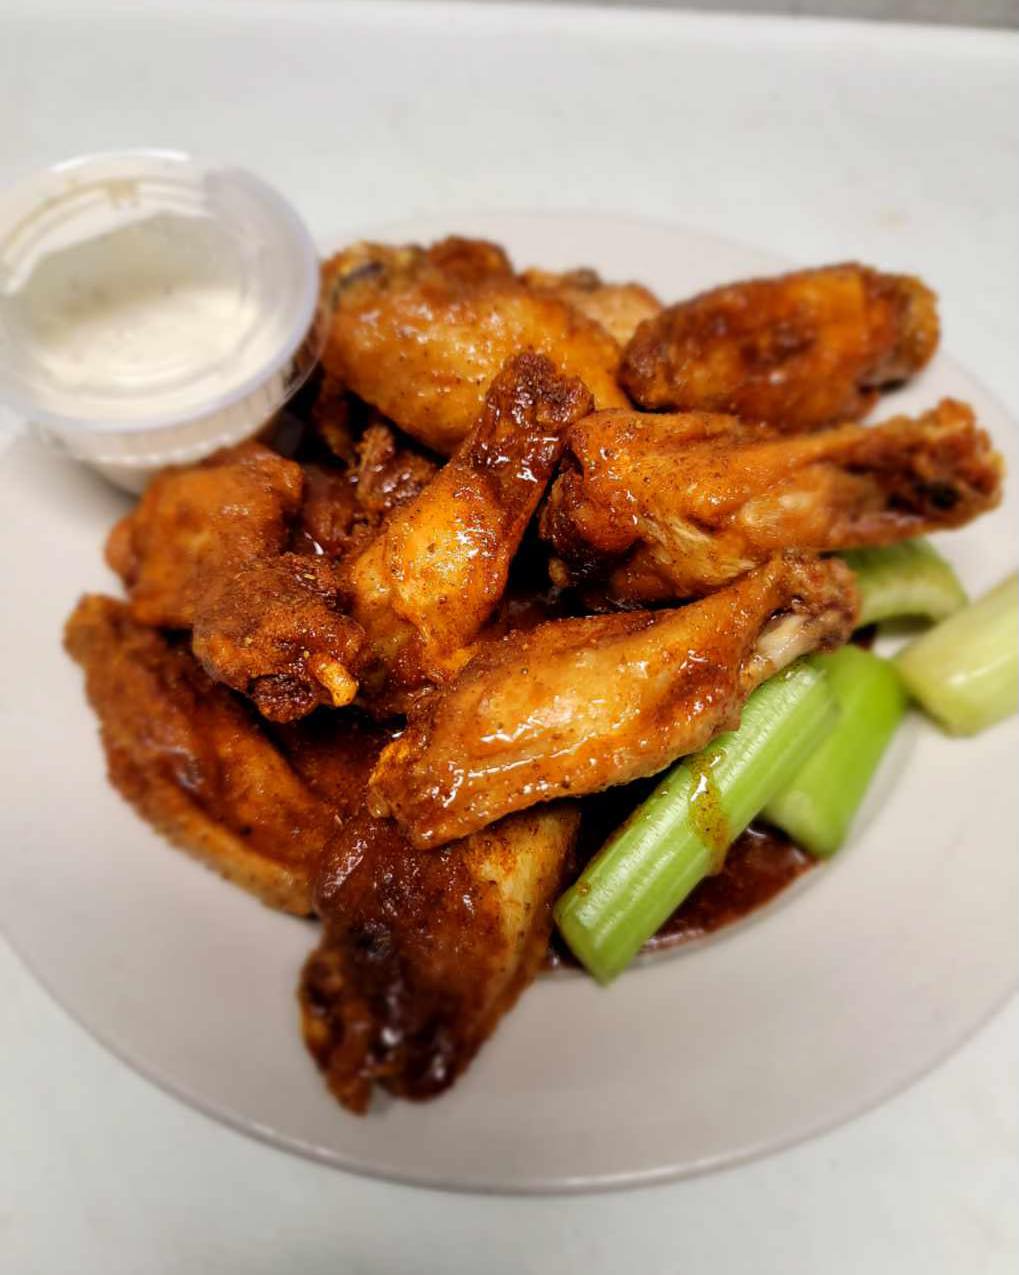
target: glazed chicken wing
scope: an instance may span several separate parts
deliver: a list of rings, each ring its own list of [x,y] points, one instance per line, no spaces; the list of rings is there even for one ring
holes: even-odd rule
[[[325,558],[285,553],[272,559],[258,560],[221,583],[199,609],[192,635],[193,651],[211,677],[250,697],[263,716],[279,723],[303,717],[321,703],[341,708],[354,700],[365,649],[365,635],[360,626],[341,611],[339,569]]]
[[[318,859],[342,817],[342,807],[317,795],[295,772],[242,703],[207,677],[185,646],[172,644],[161,634],[137,622],[125,603],[94,595],[81,599],[65,630],[66,649],[85,671],[87,696],[99,719],[111,783],[156,830],[271,906],[302,915],[311,912],[313,878]]]
[[[372,776],[367,799],[374,814],[394,816],[415,846],[425,849],[468,834],[505,815],[560,796],[579,796],[655,773],[680,756],[694,752],[737,723],[744,699],[760,682],[806,651],[837,646],[849,638],[858,605],[851,572],[841,562],[785,555],[774,560],[704,600],[676,610],[626,613],[551,622],[485,646],[452,684],[430,697],[411,716],[407,730],[385,749]]]
[[[638,283],[613,284],[604,282],[595,270],[582,268],[562,273],[555,273],[533,268],[523,272],[519,278],[531,289],[557,296],[598,324],[622,346],[626,345],[642,321],[656,316],[664,307],[650,290]]]
[[[552,565],[552,577],[559,586],[605,579],[612,600],[629,604],[680,599],[709,593],[785,548],[818,552],[891,543],[928,532],[961,526],[1000,500],[1002,463],[966,405],[947,400],[917,419],[898,417],[871,427],[848,425],[793,437],[731,418],[694,413],[678,416],[615,412],[593,414],[570,429],[567,460],[550,493],[541,528],[560,556]]]
[[[560,888],[578,825],[577,809],[561,804],[510,818],[431,855],[414,850],[392,821],[363,816],[344,828],[321,867],[314,898],[326,929],[321,944],[305,965],[300,990],[305,1040],[338,1100],[355,1112],[365,1111],[376,1083],[403,1098],[429,1099],[451,1085],[539,969],[545,954],[552,923],[551,906]]]
[[[274,556],[284,549],[289,537],[289,523],[298,510],[302,492],[301,467],[254,442],[223,450],[198,465],[164,471],[151,482],[135,508],[113,528],[107,544],[107,562],[125,580],[133,616],[142,623],[172,628],[189,628],[200,605],[221,581],[256,559]]]
[[[862,265],[844,264],[722,287],[671,307],[641,325],[625,350],[619,378],[635,402],[646,409],[721,412],[772,423],[786,431],[810,430],[834,422],[859,418],[870,406],[881,388],[905,381],[927,363],[937,346],[939,331],[935,295],[913,277],[884,274]]]
[[[348,468],[324,467],[313,463],[304,465],[304,494],[293,544],[295,551],[340,558],[362,546],[375,535],[388,514],[418,495],[440,468],[434,460],[413,449],[386,422],[376,419],[365,427],[357,441],[351,443],[352,461]]]
[[[513,555],[560,456],[567,427],[590,409],[591,397],[579,381],[560,376],[547,358],[531,353],[511,358],[490,388],[477,423],[454,456],[417,498],[396,510],[368,546],[344,565],[350,614],[367,631],[375,666],[365,676],[365,694],[390,712],[403,706],[402,694],[450,676],[468,658],[468,648],[502,596]]]
[[[427,249],[358,244],[335,257],[324,266],[324,288],[334,310],[323,360],[326,370],[407,432],[441,454],[451,454],[473,426],[491,382],[509,357],[528,348],[548,355],[565,373],[582,378],[600,407],[625,406],[628,400],[615,382],[620,350],[616,342],[595,322],[556,295],[531,289],[515,277],[502,249],[478,241],[448,239]]]

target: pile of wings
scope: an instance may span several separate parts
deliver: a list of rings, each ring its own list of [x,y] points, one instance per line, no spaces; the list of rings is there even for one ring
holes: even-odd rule
[[[850,263],[724,287],[665,308],[644,286],[603,283],[593,271],[516,273],[502,249],[453,238],[428,248],[357,244],[324,264],[322,281],[331,316],[324,366],[302,441],[288,450],[253,441],[159,475],[109,537],[107,559],[126,585],[127,601],[87,595],[68,621],[66,639],[100,720],[111,780],[154,827],[272,905],[325,922],[299,985],[305,1039],[341,1103],[364,1111],[377,1084],[404,1098],[430,1097],[452,1083],[543,963],[553,903],[569,876],[585,795],[651,775],[735,725],[752,688],[804,653],[845,643],[856,623],[854,578],[833,552],[961,525],[999,500],[1002,464],[965,404],[945,400],[922,416],[858,425],[881,393],[924,367],[939,342],[935,296],[919,281]]]

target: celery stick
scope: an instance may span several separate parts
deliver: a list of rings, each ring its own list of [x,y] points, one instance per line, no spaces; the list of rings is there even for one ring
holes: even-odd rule
[[[833,725],[838,713],[824,675],[801,661],[761,686],[747,701],[738,730],[718,736],[707,748],[677,765],[600,851],[556,904],[555,917],[565,940],[585,967],[603,984],[616,976],[702,878],[721,867],[727,848],[776,792],[787,785]]]
[[[896,657],[897,668],[912,696],[952,734],[971,735],[1016,712],[1019,688],[1019,575],[1013,573],[983,597],[945,620],[906,646]]]
[[[926,540],[918,539],[884,547],[847,550],[840,555],[855,572],[862,606],[858,623],[862,626],[893,617],[919,617],[935,620],[943,619],[966,604],[966,594],[953,568]]]
[[[850,645],[831,654],[812,657],[810,664],[824,672],[841,713],[833,731],[821,742],[791,783],[777,794],[762,811],[765,818],[788,833],[797,844],[817,857],[829,857],[839,848],[881,758],[904,714],[907,699],[897,672],[890,662]]]

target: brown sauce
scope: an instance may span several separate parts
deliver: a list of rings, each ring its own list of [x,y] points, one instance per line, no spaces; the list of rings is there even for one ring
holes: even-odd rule
[[[643,948],[645,953],[674,947],[714,932],[741,919],[770,901],[795,879],[810,869],[814,861],[779,831],[763,824],[752,824],[731,846],[719,873],[702,881]],[[553,933],[545,967],[576,966],[577,962],[558,935]]]

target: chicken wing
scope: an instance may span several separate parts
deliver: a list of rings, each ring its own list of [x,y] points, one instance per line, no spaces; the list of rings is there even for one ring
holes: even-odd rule
[[[297,552],[339,559],[367,543],[375,535],[388,513],[420,494],[439,468],[435,460],[414,449],[386,423],[376,417],[351,444],[351,463],[344,467],[303,462],[304,492],[298,521],[290,546]]]
[[[136,621],[125,603],[92,594],[81,599],[64,631],[66,648],[85,671],[87,696],[100,722],[110,781],[139,814],[170,840],[273,907],[303,915],[311,912],[313,874],[324,847],[338,829],[344,809],[336,799],[324,800],[303,781],[268,738],[252,714],[228,690],[211,682],[186,648]]]
[[[274,556],[287,546],[290,519],[297,513],[302,493],[301,467],[254,442],[220,451],[201,464],[164,471],[151,482],[136,507],[115,526],[107,542],[107,562],[123,579],[129,593],[132,615],[142,623],[171,628],[190,628],[198,608],[218,583],[256,559]]]
[[[405,1099],[431,1098],[452,1084],[539,969],[545,955],[552,922],[551,906],[560,889],[580,819],[575,807],[561,804],[510,818],[439,852],[424,855],[412,848],[392,821],[363,816],[345,827],[322,864],[314,897],[326,927],[322,942],[305,965],[300,990],[305,1041],[337,1098],[352,1111],[365,1111],[376,1083]]]
[[[303,717],[321,703],[341,708],[354,700],[365,649],[365,630],[340,611],[340,570],[325,558],[285,554],[251,564],[222,582],[198,610],[192,636],[193,652],[211,677],[250,697],[263,717],[282,723]]]
[[[456,454],[417,498],[392,513],[380,534],[344,565],[349,612],[368,634],[375,665],[365,673],[365,693],[379,711],[392,712],[405,706],[405,697],[431,682],[445,680],[466,661],[471,643],[503,595],[511,560],[563,449],[566,428],[590,409],[591,397],[579,381],[561,376],[545,356],[529,353],[511,358],[490,387],[477,423]]]
[[[450,685],[423,702],[411,716],[407,730],[383,751],[369,784],[368,803],[374,815],[395,817],[414,846],[427,849],[466,835],[507,814],[556,797],[579,796],[655,773],[677,758],[697,750],[737,723],[742,703],[755,686],[807,650],[835,647],[849,638],[858,608],[852,573],[841,562],[786,555],[774,559],[718,593],[680,610],[635,612],[551,622],[486,646]]]
[[[557,296],[598,324],[622,346],[626,345],[642,321],[656,316],[663,308],[661,303],[649,289],[635,282],[621,284],[605,283],[593,269],[582,268],[562,273],[548,272],[535,267],[522,272],[520,278],[531,289]]]
[[[843,264],[722,287],[669,308],[641,324],[624,353],[619,378],[633,399],[644,408],[732,413],[753,420],[766,421],[788,431],[810,430],[837,421],[856,419],[869,408],[881,388],[907,380],[928,362],[938,344],[939,330],[935,295],[916,278],[881,273],[861,265]]]
[[[890,543],[927,532],[961,526],[1000,501],[1002,462],[966,405],[947,399],[917,420],[901,416],[872,427],[848,425],[793,437],[731,418],[694,413],[678,416],[615,412],[593,414],[570,429],[567,459],[542,512],[542,532],[560,555],[550,568],[556,585],[576,585],[592,578],[606,580],[612,600],[632,604],[688,598],[710,592],[785,548],[817,552]]]
[[[517,279],[501,249],[481,242],[453,238],[424,249],[358,243],[324,265],[324,291],[334,310],[323,359],[326,370],[414,437],[441,454],[451,454],[473,426],[491,382],[509,357],[529,348],[547,355],[567,374],[581,377],[600,407],[625,406],[628,401],[615,380],[620,355],[617,343],[596,323],[557,296],[531,289]]]

